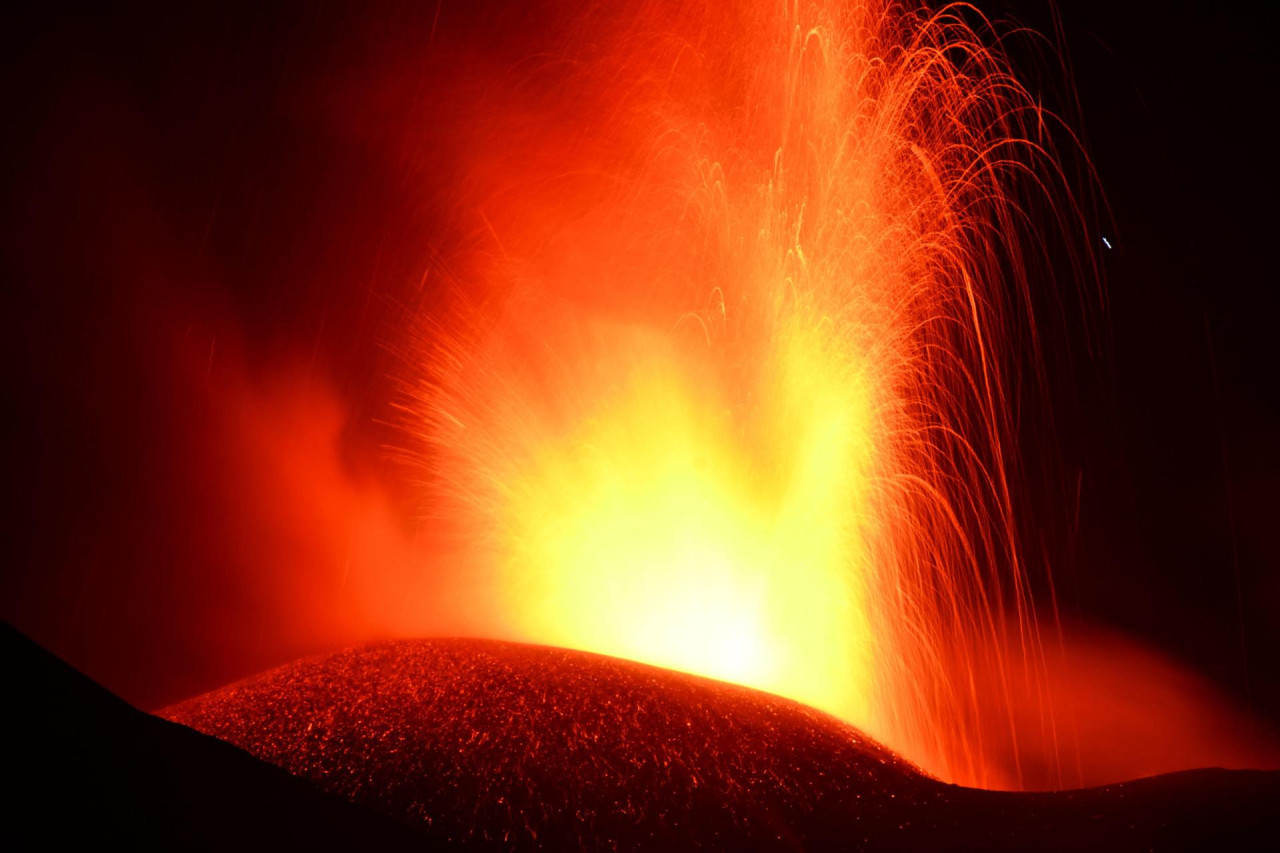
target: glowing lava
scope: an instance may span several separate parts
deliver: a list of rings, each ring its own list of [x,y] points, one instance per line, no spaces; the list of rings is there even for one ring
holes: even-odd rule
[[[872,411],[851,376],[848,383],[830,375],[833,367],[797,337],[784,338],[760,390],[771,406],[754,413],[745,432],[722,400],[688,382],[676,364],[662,362],[637,369],[625,386],[601,400],[596,414],[541,451],[512,480],[501,528],[510,537],[504,548],[511,614],[534,637],[762,687],[852,716],[863,717],[869,706],[856,687],[870,677],[872,638],[858,572],[848,572],[863,551],[857,539],[866,533],[849,520],[849,511],[868,501]]]
[[[590,6],[578,28],[548,52],[499,76],[482,94],[490,125],[466,153],[463,183],[478,242],[451,306],[423,322],[416,359],[429,367],[405,409],[432,471],[430,509],[462,534],[468,565],[493,575],[506,624],[517,638],[630,658],[774,691],[840,715],[945,779],[980,784],[1017,784],[983,765],[981,738],[1012,726],[1004,696],[976,696],[975,672],[1004,685],[1036,674],[1009,666],[1010,642],[1030,661],[1038,644],[1013,519],[1014,360],[1035,361],[1036,338],[1028,298],[1044,223],[1071,231],[1075,213],[1047,136],[1050,119],[1010,73],[981,16],[967,5],[930,13],[877,3],[746,1],[681,10],[657,3],[629,13]],[[1030,329],[1016,354],[1013,328]]]

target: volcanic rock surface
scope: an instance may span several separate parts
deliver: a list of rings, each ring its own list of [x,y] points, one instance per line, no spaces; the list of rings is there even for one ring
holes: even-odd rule
[[[399,819],[433,842],[508,849],[1027,849],[1174,850],[1219,847],[1268,849],[1280,830],[1280,773],[1199,771],[1088,790],[1046,794],[994,793],[961,788],[934,781],[848,725],[805,706],[760,692],[643,665],[576,651],[481,640],[440,639],[377,644],[283,667],[169,708],[162,715],[229,742],[326,790]]]

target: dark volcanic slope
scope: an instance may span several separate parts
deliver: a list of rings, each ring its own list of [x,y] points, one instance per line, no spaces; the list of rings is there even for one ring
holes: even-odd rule
[[[0,850],[110,849],[137,850],[424,850],[434,846],[383,815],[354,806],[222,742],[139,711],[85,677],[7,625],[0,622],[0,658],[3,662],[3,750],[0,754]]]
[[[434,640],[375,645],[285,667],[167,710],[165,716],[226,740],[340,794],[425,822],[451,840],[505,840],[554,848],[597,848],[602,839],[637,843],[679,838],[719,846],[744,838],[798,840],[796,828],[840,835],[864,821],[879,826],[896,818],[898,797],[926,803],[942,792],[892,754],[826,715],[767,694],[611,658],[559,649],[476,640]],[[841,807],[814,810],[824,802]]]
[[[477,640],[433,640],[380,644],[290,665],[171,708],[164,715],[235,744],[335,793],[403,819],[434,840],[525,849],[695,848],[910,849],[1195,849],[1203,844],[1269,848],[1279,826],[1280,774],[1204,771],[1064,794],[1004,794],[967,790],[935,782],[837,720],[790,701],[738,687],[581,652]]]

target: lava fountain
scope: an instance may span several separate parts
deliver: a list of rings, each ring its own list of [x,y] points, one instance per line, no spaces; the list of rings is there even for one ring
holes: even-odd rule
[[[870,0],[745,0],[713,4],[648,3],[627,11],[592,2],[553,49],[514,65],[476,96],[485,121],[471,138],[460,180],[474,238],[451,278],[447,304],[425,311],[407,356],[418,370],[408,383],[402,419],[414,439],[433,523],[456,534],[466,568],[493,578],[497,606],[513,638],[613,655],[764,689],[835,713],[946,781],[1017,787],[1018,777],[984,762],[984,737],[1016,740],[1010,695],[1035,695],[1040,642],[1019,535],[1017,420],[1040,363],[1034,292],[1056,288],[1044,259],[1045,230],[1076,243],[1083,218],[1052,143],[1061,128],[1013,74],[988,21],[965,3],[933,11]]]

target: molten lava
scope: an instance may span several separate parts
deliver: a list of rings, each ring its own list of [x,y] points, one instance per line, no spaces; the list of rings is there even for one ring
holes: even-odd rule
[[[983,761],[983,737],[1014,738],[1009,692],[1035,695],[1039,643],[1016,526],[1018,370],[1036,370],[1038,343],[1030,289],[1052,287],[1041,262],[1043,228],[1075,238],[1080,215],[1053,151],[1050,117],[1011,73],[986,21],[966,4],[931,13],[868,0],[742,3],[645,4],[636,12],[593,5],[554,49],[513,67],[476,96],[489,118],[463,156],[462,198],[475,236],[448,307],[427,312],[412,359],[427,369],[410,387],[405,422],[422,443],[433,515],[460,535],[466,565],[496,578],[497,602],[514,638],[610,654],[756,687],[809,703],[850,721],[944,779],[975,784],[1018,784]]]

